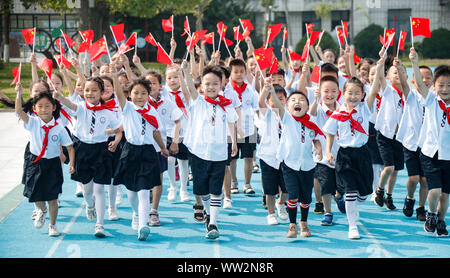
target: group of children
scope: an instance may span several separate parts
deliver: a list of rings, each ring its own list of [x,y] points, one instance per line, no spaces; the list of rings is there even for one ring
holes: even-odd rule
[[[414,69],[413,88],[409,86],[406,71],[399,59],[387,56],[383,47],[378,61],[363,59],[356,69],[352,47],[342,48],[336,65],[333,50],[322,51],[319,46],[310,49],[311,56],[320,70],[319,83],[312,82],[309,58],[303,65],[299,60],[288,61],[285,47],[281,51],[285,68],[271,74],[258,70],[251,39],[247,38],[248,51],[246,61],[239,47],[234,48],[234,56],[222,62],[219,51],[213,53],[209,64],[205,64],[204,53],[198,46],[190,52],[190,61],[176,59],[165,71],[164,78],[158,71],[144,68],[138,56],[134,55],[132,61],[138,70],[132,69],[126,54],[113,56],[109,64],[93,65],[89,71],[84,60],[84,71],[76,59],[71,59],[76,74],[59,64],[60,72],[42,80],[37,78],[36,57],[31,57],[33,82],[30,87],[30,101],[22,102],[22,84],[16,84],[15,110],[28,132],[29,142],[24,153],[24,195],[35,204],[34,224],[37,229],[44,225],[47,207],[50,215],[49,236],[59,235],[56,225],[59,198],[63,185],[62,163],[69,164],[71,179],[77,182],[77,193],[85,199],[87,220],[96,221],[94,232],[96,237],[105,237],[104,220],[106,209],[105,185],[109,187],[109,220],[118,220],[116,200],[121,197],[121,187],[125,186],[133,213],[131,227],[138,232],[138,240],[146,240],[150,232],[149,226],[160,226],[158,208],[163,189],[162,183],[163,173],[167,171],[169,179],[168,200],[172,202],[179,196],[182,202],[190,201],[187,185],[191,171],[195,201],[194,217],[197,222],[206,222],[206,238],[219,238],[218,219],[220,207],[232,208],[231,194],[239,192],[236,174],[237,159],[244,159],[244,194],[255,194],[250,182],[255,158],[259,158],[264,202],[268,210],[267,223],[271,225],[279,224],[277,218],[290,222],[286,238],[301,237],[312,236],[307,222],[313,191],[316,198],[315,213],[324,213],[321,226],[333,225],[332,198],[336,203],[339,211],[346,214],[349,226],[348,239],[360,238],[357,225],[359,215],[357,205],[371,195],[374,202],[391,210],[395,209],[392,196],[398,172],[406,164],[409,178],[403,212],[408,217],[413,215],[415,189],[420,181],[419,206],[416,211],[418,220],[425,221],[425,231],[448,237],[445,223],[450,187],[450,126],[450,69],[448,65],[437,67],[434,73],[427,67],[419,67],[417,53],[411,48],[410,57]],[[67,86],[69,96],[62,95],[63,83]],[[172,38],[171,59],[176,44]],[[179,189],[175,172],[179,168]],[[298,205],[300,208],[300,220],[297,226]]]

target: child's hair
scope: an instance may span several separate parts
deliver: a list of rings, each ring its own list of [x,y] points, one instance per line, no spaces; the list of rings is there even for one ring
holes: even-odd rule
[[[221,80],[222,80],[222,69],[220,67],[216,66],[208,66],[203,69],[202,77],[203,77],[208,74],[211,73],[215,75]]]
[[[375,61],[371,58],[363,58],[359,64],[358,66],[358,70],[360,69],[363,64],[368,63],[370,67],[371,66],[375,64],[376,65]]]
[[[102,76],[98,76],[103,80],[105,79],[108,80],[112,85],[113,83],[113,79],[106,75],[100,75]]]
[[[201,77],[197,77],[194,81],[194,85],[197,90],[201,87],[202,82]]]
[[[22,108],[25,113],[32,113],[33,111],[33,98],[31,98],[22,104]],[[45,80],[42,79],[35,82],[32,82],[30,85],[30,93],[32,90],[33,86],[37,84],[41,84],[45,87],[45,91],[39,92],[38,94],[45,92],[49,93],[50,95],[50,88],[48,84]]]
[[[173,63],[178,65],[182,65],[183,60],[180,58],[175,58],[174,60],[173,58]],[[166,70],[167,72],[167,69]]]
[[[343,92],[345,92],[347,87],[348,87],[349,84],[355,84],[360,87],[361,91],[364,93],[365,93],[364,88],[364,84],[356,77],[352,77],[352,78],[346,81],[344,85]]]
[[[236,66],[244,67],[245,71],[247,69],[246,67],[246,63],[241,59],[232,59],[229,64],[230,71],[232,70],[233,66],[238,67]]]
[[[439,77],[443,76],[450,77],[450,66],[446,65],[441,65],[436,68],[434,74],[433,83],[435,83]]]
[[[418,67],[420,68],[418,69],[424,69],[429,71],[432,76],[433,74],[433,72],[430,67],[426,66],[427,65],[423,65]]]
[[[43,79],[33,82],[30,85],[30,91],[31,91],[34,85],[40,83],[46,88],[46,91],[50,92],[50,87],[46,80],[46,79],[43,78]]]
[[[85,86],[87,82],[91,81],[96,82],[99,87],[101,92],[105,91],[104,90],[104,81],[99,77],[90,77],[86,79],[86,81]]]
[[[58,72],[52,72],[52,75],[54,75],[58,77],[60,80],[62,85],[63,83],[64,85],[64,80],[62,75]],[[46,76],[45,75],[42,79],[46,82],[49,83],[49,78]]]
[[[339,89],[339,83],[337,79],[335,77],[331,76],[325,76],[321,78],[320,81],[320,88],[324,82],[329,81],[334,82]]]
[[[222,71],[225,76],[226,79],[229,79],[230,77],[230,72],[229,68],[225,67],[227,66],[222,65],[218,66],[220,67]]]
[[[53,98],[51,93],[49,92],[42,92],[38,94],[32,99],[31,100],[32,106],[35,106],[39,100],[44,99],[42,98],[47,98],[51,103],[53,105],[57,108],[55,110],[52,114],[55,119],[58,119],[60,116],[61,104]]]
[[[273,86],[276,94],[280,93],[284,95],[286,97],[287,97],[287,93],[285,89],[281,86],[277,84],[274,84]],[[267,99],[267,100],[270,99],[271,95],[272,94],[268,94]]]
[[[128,77],[126,73],[126,72],[121,72],[118,74],[118,78],[121,77],[125,77],[128,81]]]
[[[149,75],[153,76],[157,78],[160,84],[162,84],[163,80],[162,79],[162,75],[159,71],[154,69],[151,69],[146,72],[145,77],[149,76]]]
[[[339,70],[334,64],[328,63],[324,63],[321,67],[321,71],[322,73],[326,72],[335,73],[337,77],[338,75]]]
[[[140,85],[142,85],[147,91],[149,95],[151,91],[150,82],[143,77],[139,77],[141,78],[136,79],[131,82],[128,83],[126,87],[128,92],[131,93],[131,92],[135,86]]]
[[[269,74],[269,73],[268,71],[266,75],[267,77],[269,76],[278,75],[282,75],[283,77],[285,76],[285,72],[282,68],[278,68],[278,72],[272,73],[274,74]]]
[[[386,77],[390,68],[393,66],[394,60],[394,56],[393,56],[389,54],[390,55],[387,55],[385,60],[384,75]]]
[[[294,95],[300,94],[300,95],[304,96],[304,97],[306,100],[309,107],[309,100],[306,93],[305,93],[301,91],[297,90],[297,91],[292,92],[287,99],[288,102],[290,98]]]

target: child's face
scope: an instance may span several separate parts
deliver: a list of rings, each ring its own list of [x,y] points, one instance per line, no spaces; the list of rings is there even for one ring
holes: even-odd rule
[[[301,94],[294,94],[289,97],[289,98],[287,102],[287,109],[290,114],[296,117],[303,117],[307,112],[309,107],[308,104],[307,100],[305,96]]]
[[[63,85],[61,80],[57,75],[53,74],[51,77],[51,81],[52,81],[57,91],[58,92],[62,92]],[[50,90],[53,91],[53,86],[50,86]]]
[[[110,73],[109,70],[109,66],[107,65],[102,65],[99,72],[101,76],[102,75],[108,75]]]
[[[335,57],[334,53],[330,51],[326,51],[324,54],[324,61],[325,59],[324,63],[329,63],[334,64],[335,58]]]
[[[241,66],[233,66],[232,65],[230,78],[239,85],[241,85],[244,81],[245,76],[246,72],[245,67]]]
[[[224,91],[226,86],[229,82],[229,78],[226,78],[225,74],[223,72],[222,79],[221,90]]]
[[[216,98],[221,89],[222,81],[218,76],[212,73],[209,73],[202,77],[202,81],[201,86],[203,93],[207,96],[212,99]]]
[[[345,72],[345,61],[343,57],[339,57],[338,62],[338,68],[341,72]]]
[[[247,68],[249,69],[250,73],[252,73],[254,75],[256,74],[257,66],[255,59],[252,57],[253,58],[249,58],[247,62]]]
[[[372,84],[373,84],[375,78],[376,72],[377,71],[376,66],[372,66],[370,69],[369,74],[369,83]]]
[[[348,84],[343,94],[344,99],[346,104],[349,109],[352,109],[356,107],[364,98],[364,94],[362,90],[361,91],[361,87],[355,84]]]
[[[334,105],[336,102],[337,97],[339,93],[339,89],[336,83],[331,81],[326,81],[321,83],[320,91],[321,93],[321,98],[324,104],[328,106],[329,105]]]
[[[172,91],[176,91],[180,88],[181,84],[181,81],[177,69],[173,68],[174,69],[169,69],[166,73],[166,82],[169,87]]]
[[[365,83],[366,82],[369,80],[370,65],[369,63],[365,63],[361,65],[359,69],[359,73],[361,77],[362,81],[363,79]]]
[[[386,79],[390,81],[393,85],[397,86],[401,84],[399,73],[396,67],[392,66],[391,66],[388,71],[388,73]]]
[[[134,86],[130,94],[131,101],[136,105],[140,107],[143,107],[147,101],[149,96],[149,92],[147,90],[143,85],[139,84],[135,86]]]
[[[94,105],[97,105],[100,101],[102,93],[103,93],[100,88],[98,83],[94,81],[90,80],[92,81],[87,81],[84,88],[84,96],[85,100]]]
[[[79,78],[76,82],[75,92],[81,97],[83,98],[84,96],[84,84]]]
[[[422,81],[427,88],[429,89],[432,85],[432,81],[433,77],[431,71],[427,69],[424,68],[420,69],[420,70],[422,78]]]
[[[118,77],[118,80],[120,85],[123,90],[124,90],[124,89],[128,82],[128,79],[126,78],[127,77],[122,75]]]
[[[275,84],[279,85],[284,88],[286,84],[285,80],[284,75],[280,74],[273,74],[272,77],[272,85],[276,85]]]
[[[47,91],[47,89],[43,84],[39,82],[40,83],[35,83],[32,87],[30,94],[31,99],[32,98],[36,96],[38,94],[42,92]]]
[[[434,89],[438,96],[447,104],[449,104],[450,102],[450,76],[440,76],[433,85],[434,85]]]
[[[56,106],[52,104],[50,100],[48,98],[44,97],[43,97],[33,106],[33,110],[43,121],[47,123],[51,120],[53,116],[53,112],[56,110]]]
[[[283,93],[279,92],[281,93],[276,93],[277,96],[279,100],[283,107],[286,105],[286,100],[287,100],[286,96]],[[268,102],[269,105],[272,109],[276,108],[276,104],[275,103],[272,99],[273,96],[271,95]]]
[[[162,88],[162,84],[160,83],[158,78],[154,75],[147,75],[146,79],[150,82],[150,86],[151,90],[150,95],[155,98],[158,96]]]
[[[111,84],[109,80],[105,79],[103,79],[104,83],[104,90],[101,96],[101,97],[103,101],[107,101],[111,99],[113,97],[114,89],[113,84]]]
[[[301,66],[301,60],[292,60],[291,63],[292,68],[295,69],[299,69]]]

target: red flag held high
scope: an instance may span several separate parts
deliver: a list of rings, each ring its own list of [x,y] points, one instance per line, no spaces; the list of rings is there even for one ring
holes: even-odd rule
[[[269,26],[268,31],[268,43],[271,43],[275,38],[281,31],[282,25],[284,24],[280,23],[278,24]]]
[[[360,63],[362,59],[357,55],[356,54],[355,52],[354,55],[354,63],[358,64],[359,63]]]
[[[32,44],[34,43],[35,29],[36,28],[31,28],[29,29],[22,29],[22,34],[24,38],[26,44]]]
[[[395,29],[393,28],[391,29],[386,29],[384,35],[384,44],[386,48],[387,46],[386,44],[390,41],[389,40],[390,36],[395,33]],[[390,45],[389,46],[393,46],[393,40],[392,40]]]
[[[283,30],[283,40],[285,40],[286,42],[287,38],[287,32],[288,34],[286,26]]]
[[[214,43],[213,39],[214,41],[214,32],[212,32],[207,34],[202,38],[203,42],[202,40],[202,45],[207,44],[205,43],[212,44]]]
[[[184,23],[184,33],[180,36],[183,36],[187,34],[190,34],[191,32],[189,23],[187,15]]]
[[[108,52],[106,42],[104,37],[103,37],[91,45],[88,51],[88,52],[90,56],[90,62],[92,62],[96,60],[101,56],[104,54],[108,54]]]
[[[310,77],[311,81],[317,84],[320,82],[320,66],[316,65],[315,65]]]
[[[170,57],[162,47],[158,42],[157,62],[163,63],[168,65],[172,65],[173,62],[172,61]]]
[[[235,26],[234,28],[233,26],[234,36],[234,40],[237,41],[243,41],[244,39],[243,35],[239,32],[239,28],[240,28],[239,26]]]
[[[301,58],[301,61],[305,61],[308,56],[310,44],[309,43],[309,39],[308,39],[304,46]]]
[[[49,78],[50,78],[52,73],[53,63],[51,59],[45,58],[40,62],[38,63],[38,67],[46,73]]]
[[[186,44],[189,48],[189,50],[192,50],[195,46],[205,35],[207,31],[208,30],[201,30],[203,31],[198,31],[193,33],[191,38],[189,38],[186,40]],[[192,43],[191,41],[192,39]]]
[[[126,38],[124,34],[124,24],[122,23],[123,24],[111,25],[110,27],[116,42],[118,43],[121,41],[126,40]]]
[[[74,45],[74,43],[72,39],[61,29],[61,33],[63,36],[67,45],[69,46],[67,47],[73,47]]]
[[[320,36],[322,32],[320,31],[313,31],[310,35],[310,46],[312,46]]]
[[[431,36],[430,25],[430,19],[426,18],[416,18],[412,17],[411,19],[412,31],[413,34],[411,35],[415,36],[422,35],[428,38],[432,37]]]
[[[12,69],[13,76],[14,78],[11,84],[9,85],[13,85],[19,82],[20,81],[21,69],[21,64],[19,64],[19,67]]]
[[[155,46],[157,46],[157,42],[156,41],[151,33],[150,33],[143,39],[146,41],[151,44]]]
[[[67,70],[68,69],[72,66],[71,65],[70,61],[69,61],[62,55],[54,55],[58,64],[59,64],[63,63]]]
[[[234,42],[224,37],[223,40],[226,44],[227,47],[229,47],[234,44]]]
[[[55,40],[55,42],[57,46],[57,50],[62,54],[66,53],[65,52],[63,45],[62,46],[61,38],[57,38],[59,39]]]
[[[242,25],[243,29],[248,29],[246,30],[253,31],[254,29],[254,28],[250,20],[246,19],[240,19],[240,21]]]
[[[288,50],[289,52],[291,62],[292,61],[301,60],[301,56],[298,54],[290,50]]]
[[[306,24],[307,32],[311,34],[313,31],[313,27],[316,25],[311,23],[310,24]]]
[[[276,73],[278,73],[278,68],[279,64],[277,59],[275,56],[273,59],[273,62],[269,71],[269,73],[270,75]]]
[[[399,38],[399,48],[400,50],[404,50],[405,43],[407,35],[407,32],[404,32],[402,31]]]
[[[91,41],[84,41],[80,43],[77,53],[80,53],[88,51],[91,44]]]
[[[348,38],[348,22],[346,21],[342,21],[343,29],[345,38]]]
[[[91,41],[91,43],[94,39],[94,34],[93,30],[86,30],[84,31],[80,31],[80,33],[84,41]]]
[[[341,46],[343,46],[345,44],[344,31],[340,28],[338,28],[336,29],[339,41]]]
[[[137,33],[135,32],[131,34],[131,35],[125,43],[125,44],[129,46],[134,45],[136,45],[137,37]]]
[[[258,49],[254,49],[254,55],[259,66],[261,70],[271,67],[273,59],[273,47],[268,47],[266,50],[264,46]]]
[[[162,27],[164,31],[165,32],[169,32],[174,30],[173,20],[173,16],[172,16],[168,19],[162,19]]]
[[[227,29],[227,27],[222,21],[217,24],[217,33],[218,33],[220,37],[219,40],[223,40],[223,39],[225,36]]]

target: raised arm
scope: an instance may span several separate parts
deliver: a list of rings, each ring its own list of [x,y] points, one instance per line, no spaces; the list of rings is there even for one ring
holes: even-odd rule
[[[318,45],[316,45],[315,50],[317,53],[321,61],[324,61],[323,54],[321,47]]]
[[[282,64],[285,71],[287,72],[289,68],[289,63],[287,57],[287,50],[284,45],[281,48],[282,59],[282,63],[280,64]]]
[[[423,82],[422,78],[420,77],[422,76],[418,65],[418,55],[414,48],[410,49],[409,59],[411,59],[414,76],[414,80],[416,85],[419,92],[423,97],[425,100],[426,98],[429,90],[428,89]]]
[[[170,44],[171,48],[170,51],[169,56],[171,59],[173,61],[175,53],[175,52],[177,45],[175,40],[173,39],[175,38],[171,38],[171,40]]]
[[[312,116],[317,116],[317,111],[321,96],[320,92],[320,88],[318,86],[314,94],[314,101],[311,106],[309,112]]]
[[[271,96],[271,98],[274,103],[276,107],[279,111],[280,118],[283,119],[285,111],[285,109],[283,105],[281,103],[276,94],[275,90],[270,90]]]
[[[198,67],[199,76],[201,76],[203,72],[205,65],[205,56],[203,51],[201,47],[197,46],[196,47],[196,52],[199,56],[199,60]]]
[[[128,57],[124,54],[121,54],[120,57],[120,61],[123,66],[124,66],[128,80],[132,81],[138,78],[132,71],[130,66]]]
[[[53,97],[57,100],[61,102],[61,104],[65,105],[66,106],[73,111],[76,112],[78,108],[76,104],[72,102],[61,94],[61,93],[54,90],[53,93]]]
[[[354,48],[352,47],[350,47],[350,51],[349,51],[347,59],[348,61],[348,69],[351,77],[357,77],[356,68],[354,61]]]
[[[35,54],[31,54],[30,58],[31,68],[32,78],[32,82],[34,83],[38,81],[39,81],[39,77],[37,71],[37,62]]]
[[[141,76],[145,75],[147,71],[145,67],[143,66],[139,57],[140,56],[134,55],[132,59],[132,61],[138,69],[140,71],[141,75]]]
[[[315,65],[319,65],[320,61],[321,61],[316,52],[314,49],[314,47],[310,47],[309,49],[310,49],[311,58],[312,57],[315,64]]]
[[[60,64],[60,71],[63,76],[64,82],[67,86],[69,94],[69,96],[72,96],[75,90],[75,89],[72,82],[71,78],[67,75],[68,70],[65,68],[64,64]]]
[[[194,100],[196,100],[198,96],[198,93],[195,87],[193,78],[189,71],[189,67],[187,62],[185,59],[182,64],[182,68],[189,93],[190,93],[190,97]]]
[[[23,90],[21,82],[17,83],[15,89],[16,93],[15,110],[15,111],[21,120],[26,124],[28,123],[29,117],[23,110],[22,107],[22,96]]]
[[[297,90],[304,92],[308,91],[307,90],[306,87],[309,82],[310,68],[309,63],[305,62],[302,68],[302,73],[299,79]]]
[[[119,104],[122,110],[123,110],[127,100],[126,99],[124,94],[123,93],[122,88],[119,82],[118,77],[118,73],[115,64],[111,64],[110,66],[110,70],[111,76],[113,80],[113,84],[114,90],[116,94]]]
[[[367,99],[367,103],[369,108],[372,109],[373,104],[375,100],[376,96],[380,90],[381,86],[381,80],[380,76],[384,76],[384,66],[385,60],[384,56],[382,56],[377,63],[376,69],[376,73],[374,79],[369,95]]]
[[[397,69],[401,84],[405,98],[406,99],[409,93],[410,89],[410,88],[407,81],[407,75],[405,69],[402,65],[400,60],[396,57],[395,59],[394,57],[394,65]]]
[[[267,107],[266,100],[271,90],[273,90],[272,82],[272,78],[271,77],[267,77],[265,80],[264,86],[260,94],[259,93],[258,103],[260,114],[261,112],[264,116],[265,115]]]

